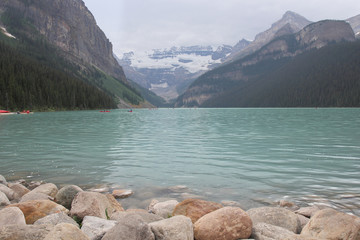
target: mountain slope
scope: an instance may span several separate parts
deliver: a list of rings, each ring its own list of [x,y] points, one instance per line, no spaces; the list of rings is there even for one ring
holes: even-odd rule
[[[346,20],[351,26],[352,27],[357,38],[360,38],[360,14],[358,15],[353,17]]]
[[[286,35],[276,38],[256,52],[241,59],[220,67],[204,74],[195,81],[183,95],[179,97],[176,103],[177,107],[183,106],[187,107],[200,106],[210,106],[209,101],[213,106],[217,106],[215,99],[222,95],[227,94],[232,90],[241,87],[247,87],[252,84],[257,79],[261,77],[265,77],[282,68],[294,57],[312,49],[318,49],[330,44],[339,43],[345,41],[354,41],[355,37],[350,25],[343,21],[322,21],[309,25],[296,34]],[[231,105],[233,104],[230,100],[227,104]]]
[[[284,35],[295,33],[299,31],[312,22],[308,20],[295,12],[287,11],[280,20],[276,22],[267,30],[263,32],[256,35],[255,40],[247,46],[239,51],[233,52],[225,61],[233,61],[250,54],[255,52],[275,38]]]
[[[98,26],[94,18],[81,0],[13,0],[9,1],[1,1],[0,4],[1,25],[10,33],[20,41],[29,46],[35,41],[41,41],[55,48],[53,54],[63,59],[68,64],[52,61],[56,68],[62,71],[68,72],[80,79],[99,88],[120,102],[126,102],[125,107],[132,105],[137,105],[144,101],[138,92],[130,86],[122,69],[113,56],[112,51],[112,45]],[[32,48],[33,52],[30,54],[36,55],[37,49]]]

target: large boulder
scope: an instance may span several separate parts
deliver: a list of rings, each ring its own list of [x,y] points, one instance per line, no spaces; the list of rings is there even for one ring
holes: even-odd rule
[[[19,201],[20,203],[23,202],[31,201],[36,200],[52,200],[52,199],[49,195],[42,193],[29,191],[31,192],[27,193],[21,197],[20,201]]]
[[[118,211],[124,211],[120,203],[118,203],[111,194],[105,195],[100,193],[83,191],[78,193],[75,197],[72,203],[70,214],[74,216],[78,217],[82,219],[86,216],[94,216],[99,217],[105,219],[111,218],[112,214]]]
[[[0,229],[0,240],[37,240],[44,239],[49,232],[55,227],[51,225],[8,225],[1,228]]]
[[[175,216],[170,218],[155,222],[149,224],[153,233],[154,233],[155,237],[156,240],[193,240],[194,238],[193,225],[191,219],[187,217],[180,215],[179,216]]]
[[[252,222],[248,214],[240,208],[234,207],[225,207],[212,212],[205,215],[195,222],[194,227],[194,231],[195,239],[200,240],[230,240],[245,239],[249,238],[252,232]]]
[[[11,207],[3,209],[0,212],[0,228],[6,225],[26,225],[25,218],[23,213],[19,208],[15,207]]]
[[[298,235],[286,229],[266,223],[261,222],[259,223],[258,223],[253,226],[251,238],[253,239],[260,240],[291,240],[300,239]]]
[[[319,206],[314,205],[313,206],[303,207],[295,211],[295,213],[306,217],[309,218],[310,218],[317,212],[321,210]]]
[[[62,205],[68,209],[72,208],[71,207],[71,204],[74,198],[78,192],[82,192],[83,190],[79,187],[75,185],[67,185],[60,189],[57,193],[54,200],[59,204]]]
[[[21,196],[23,196],[29,192],[30,192],[30,190],[26,188],[26,187],[19,183],[9,183],[8,185],[10,189],[12,189],[14,192],[14,199],[18,201],[23,197]]]
[[[78,223],[73,219],[63,212],[59,212],[61,213],[57,213],[51,214],[42,218],[41,218],[34,222],[34,225],[48,224],[55,225],[62,223],[67,223],[72,224],[78,227],[79,227]]]
[[[89,239],[79,228],[72,224],[66,223],[61,223],[57,225],[45,236],[44,240],[57,240],[61,239],[72,240],[89,240]]]
[[[273,207],[262,207],[258,208],[254,208],[247,211],[254,225],[261,222],[266,223],[284,228],[295,233],[299,233],[301,230],[301,225],[297,215],[294,213],[288,210],[283,208]]]
[[[192,221],[194,223],[200,218],[205,215],[209,213],[219,209],[223,207],[221,204],[213,202],[203,200],[199,199],[186,199],[177,205],[174,210],[171,216],[182,215],[189,217]]]
[[[105,233],[115,226],[117,223],[117,221],[107,220],[100,218],[92,216],[86,216],[83,220],[81,230],[88,236],[90,240],[101,240]]]
[[[131,215],[118,222],[118,224],[116,225],[106,233],[102,239],[103,240],[115,240],[113,239],[122,240],[155,240],[155,237],[149,225],[143,221],[140,217],[135,215]]]
[[[56,185],[52,183],[46,183],[48,184],[43,184],[37,187],[30,192],[37,193],[42,193],[47,195],[53,198],[55,197],[58,191],[58,189]]]
[[[0,193],[0,207],[6,206],[10,204],[10,202],[8,198],[5,193],[1,192]]]
[[[35,201],[31,201],[14,204],[9,205],[8,207],[18,207],[24,214],[26,221],[27,224],[32,224],[39,219],[51,214],[56,213],[64,212],[67,213],[68,211],[66,208],[49,200],[33,200]]]
[[[15,194],[13,190],[6,186],[2,184],[0,184],[0,192],[3,192],[7,197],[10,201],[14,200]]]
[[[360,240],[360,217],[353,216],[331,209],[324,209],[315,213],[315,215],[311,218],[309,222],[303,229],[300,236],[306,238],[320,239],[335,240]]]
[[[125,219],[130,216],[134,216],[135,215],[141,218],[144,222],[149,223],[159,221],[165,219],[160,216],[146,212],[142,211],[124,211],[122,212],[117,212],[112,215],[110,219],[113,220],[117,221],[121,221]]]
[[[171,217],[173,212],[175,208],[179,203],[177,200],[169,200],[167,201],[161,202],[157,202],[152,204],[151,203],[148,209],[151,212],[162,217],[162,218],[166,218]]]

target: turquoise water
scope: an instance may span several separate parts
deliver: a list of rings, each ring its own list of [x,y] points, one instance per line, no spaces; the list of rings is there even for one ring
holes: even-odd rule
[[[143,109],[130,113],[125,110],[114,110],[109,113],[102,113],[95,111],[36,113],[32,115],[22,115],[0,116],[0,174],[12,179],[23,178],[30,180],[43,180],[60,184],[94,185],[100,183],[130,188],[139,193],[148,191],[169,196],[169,192],[158,190],[177,185],[186,185],[188,194],[195,194],[214,201],[230,200],[239,202],[245,208],[285,199],[300,204],[314,202],[339,208],[360,216],[360,109],[167,109],[151,110]],[[172,195],[178,198],[185,195]]]

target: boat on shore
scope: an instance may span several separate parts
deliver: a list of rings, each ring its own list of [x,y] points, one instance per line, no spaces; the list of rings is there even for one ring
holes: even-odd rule
[[[5,110],[0,110],[0,115],[7,115],[22,114],[33,114],[33,112],[28,111],[30,110],[25,110],[21,112],[12,112]]]

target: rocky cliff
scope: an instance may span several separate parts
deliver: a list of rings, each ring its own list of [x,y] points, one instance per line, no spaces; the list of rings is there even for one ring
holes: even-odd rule
[[[185,106],[200,106],[208,100],[217,96],[254,78],[261,73],[271,73],[284,62],[296,56],[312,49],[319,49],[328,45],[343,42],[351,42],[355,40],[355,36],[353,31],[349,24],[344,21],[335,21],[328,20],[310,24],[297,33],[291,34],[279,34],[280,36],[273,39],[254,53],[231,63],[222,66],[203,75],[196,80],[183,95],[179,97],[176,103],[176,107]],[[277,31],[285,33],[290,33],[289,25],[285,25]]]
[[[352,27],[357,38],[360,38],[360,14],[351,18],[347,19],[347,21],[351,26]]]
[[[124,82],[127,82],[126,78],[122,69],[113,56],[112,45],[106,37],[102,30],[97,25],[95,19],[82,0],[2,0],[0,3],[0,13],[10,8],[21,12],[23,17],[32,23],[35,28],[39,32],[51,43],[55,45],[62,50],[66,54],[68,58],[80,65],[84,63],[90,64],[110,75]]]
[[[255,40],[247,46],[239,51],[235,51],[228,57],[227,61],[233,61],[240,58],[250,54],[258,50],[276,37],[287,34],[295,33],[299,31],[312,22],[308,20],[295,12],[287,11],[280,20],[272,24],[272,26],[267,30],[263,32],[256,35]]]

